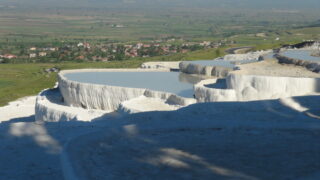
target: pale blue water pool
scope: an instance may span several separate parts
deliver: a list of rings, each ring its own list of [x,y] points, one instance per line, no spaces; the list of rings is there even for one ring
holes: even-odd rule
[[[265,59],[273,59],[275,54],[274,53],[270,53],[264,56],[262,57]]]
[[[74,81],[85,83],[105,85],[135,88],[143,88],[157,91],[173,93],[179,96],[191,98],[194,96],[193,84],[198,82],[203,79],[193,80],[187,81],[184,79],[193,78],[189,75],[184,74],[177,72],[78,72],[76,73],[68,73],[64,75],[67,79]]]
[[[235,68],[237,64],[246,64],[256,62],[259,60],[248,60],[232,61],[219,60],[215,59],[217,60],[202,60],[192,61],[188,62],[188,63],[200,65],[205,66],[214,66],[230,68]]]
[[[191,61],[187,63],[189,63],[205,66],[218,66],[231,68],[235,67],[235,65],[227,61],[221,60],[198,60],[196,61]]]
[[[320,57],[311,56],[311,55],[313,51],[307,50],[288,50],[279,54],[281,54],[281,55],[292,58],[297,59],[311,61],[320,61]]]

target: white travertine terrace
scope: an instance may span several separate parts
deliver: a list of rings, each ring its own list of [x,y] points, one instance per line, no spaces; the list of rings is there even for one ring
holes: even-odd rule
[[[218,79],[211,79],[209,80],[204,80],[195,85],[195,89],[194,87],[195,92],[195,96],[198,102],[219,102],[224,101],[222,102],[232,101],[236,101],[237,97],[236,95],[236,91],[234,89],[220,88],[210,88],[205,85],[216,84]]]
[[[169,62],[163,61],[161,62],[147,62],[142,64],[141,67],[143,69],[179,69],[179,65],[180,61]]]
[[[308,95],[320,92],[320,78],[319,74],[308,71],[301,67],[292,65],[279,65],[276,60],[268,60],[239,66],[241,70],[232,72],[221,67],[208,67],[199,65],[190,67],[190,64],[180,63],[181,72],[184,68],[195,73],[207,75],[206,78],[194,86],[195,99],[181,97],[171,93],[155,91],[146,89],[122,87],[84,83],[80,82],[72,81],[66,78],[63,74],[77,72],[169,72],[169,68],[159,68],[157,65],[156,69],[109,69],[105,70],[101,69],[71,70],[60,72],[58,78],[61,95],[56,97],[63,98],[64,102],[52,100],[52,92],[46,91],[40,93],[37,99],[36,112],[36,119],[40,121],[68,121],[72,120],[83,121],[91,121],[105,115],[110,112],[117,111],[121,113],[135,113],[147,111],[166,111],[175,110],[185,106],[199,102],[247,101],[251,101],[273,99],[295,96]],[[206,79],[212,75],[218,77],[222,77],[226,79]]]
[[[234,70],[233,68],[216,66],[207,66],[196,64],[195,64],[188,62],[182,62],[179,64],[180,70],[181,72],[189,74],[203,75],[208,76],[222,77],[226,77],[229,73],[230,72]]]
[[[216,79],[212,79],[204,80],[195,85],[194,91],[196,99],[184,98],[169,93],[147,90],[143,90],[132,88],[111,87],[99,85],[87,84],[82,85],[81,83],[68,82],[71,87],[71,96],[63,96],[66,104],[66,98],[78,98],[87,96],[89,94],[82,94],[81,93],[89,91],[93,99],[104,99],[109,101],[104,103],[115,109],[97,110],[85,109],[80,106],[59,104],[58,98],[62,96],[55,96],[51,91],[44,91],[38,95],[36,108],[36,120],[43,121],[68,121],[72,120],[83,121],[89,121],[101,117],[109,112],[118,111],[124,113],[136,113],[146,111],[160,111],[175,110],[190,104],[198,102],[244,101],[248,101],[272,99],[310,94],[320,92],[320,78],[277,77],[275,76],[250,75],[231,73],[224,82]],[[107,93],[114,93],[111,98],[102,97],[102,92]],[[64,87],[60,85],[60,91],[65,93]],[[74,99],[70,99],[71,103],[80,102]],[[95,95],[91,94],[98,91],[101,94]],[[90,91],[91,88],[100,88],[100,90],[94,89]],[[78,91],[80,94],[73,94]],[[83,90],[80,88],[88,88]],[[85,98],[90,99],[90,97]]]
[[[211,65],[200,65],[192,62],[184,61],[179,64],[180,71],[189,74],[195,74],[208,76],[212,76],[216,77],[223,78],[227,77],[229,73],[235,70],[235,68],[230,67],[226,67]],[[273,52],[270,50],[266,51],[262,51],[252,52],[244,54],[231,54],[227,55],[220,59],[219,58],[216,60],[229,62],[231,61],[234,62],[246,60],[251,61],[251,60],[255,61],[259,60],[261,56],[264,56]]]
[[[103,117],[111,112],[117,111],[121,113],[134,113],[146,111],[173,110],[192,104],[196,103],[196,99],[181,97],[171,93],[156,91],[145,89],[121,87],[83,83],[79,82],[71,81],[65,78],[62,74],[73,72],[92,72],[93,70],[69,70],[71,71],[63,71],[58,75],[59,83],[59,89],[53,90],[45,90],[38,95],[35,108],[36,114],[35,118],[37,122],[72,121],[91,121]],[[123,72],[127,71],[134,72],[145,72],[152,71],[167,72],[163,70],[120,69],[110,69],[106,70],[95,70],[93,71],[100,72],[112,71],[115,72]],[[145,103],[144,105],[140,103]]]
[[[143,96],[142,96],[126,101],[122,102],[119,107],[118,112],[122,113],[123,114],[130,114],[143,112],[158,111],[172,111],[181,108],[181,106],[176,105],[172,105],[168,104],[164,101],[158,98],[150,98]]]
[[[270,53],[272,53],[272,50],[267,50],[269,51],[261,51],[251,52],[244,54],[229,54],[224,56],[223,59],[223,60],[228,61],[234,61],[251,60],[259,60],[259,57],[264,56]]]
[[[277,54],[274,56],[278,59],[279,63],[284,64],[291,64],[304,67],[313,72],[315,72],[319,73],[320,71],[320,62],[311,61],[299,59],[292,58],[284,56],[284,55]]]
[[[82,107],[88,109],[99,109],[109,111],[114,111],[118,109],[120,104],[125,101],[142,96],[153,98],[158,98],[163,100],[169,104],[175,104],[180,106],[184,106],[195,103],[197,101],[192,98],[187,98],[181,97],[171,93],[155,91],[146,89],[138,88],[134,88],[111,86],[105,85],[91,84],[72,81],[64,77],[64,74],[68,73],[77,72],[142,72],[169,72],[169,71],[162,70],[134,69],[121,69],[93,70],[88,69],[86,70],[74,70],[64,71],[60,72],[58,78],[59,84],[59,88],[67,106]]]
[[[99,110],[89,110],[81,108],[67,106],[63,104],[62,99],[62,97],[57,88],[54,90],[45,90],[41,92],[38,96],[36,101],[35,114],[35,120],[38,122],[47,122],[70,121],[91,121],[97,118],[103,117],[105,115],[111,112]]]
[[[248,75],[234,74],[232,73],[226,78],[225,87],[221,88],[207,87],[211,85],[214,85],[215,81],[203,81],[195,85],[195,96],[199,102],[205,102],[228,101],[250,101],[257,100],[276,99],[286,97],[297,96],[315,93],[320,92],[320,78],[307,78],[285,77],[266,76],[252,75]]]

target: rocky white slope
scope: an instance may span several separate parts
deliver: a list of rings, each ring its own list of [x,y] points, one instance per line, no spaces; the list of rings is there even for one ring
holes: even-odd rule
[[[233,61],[250,60],[259,60],[259,59],[260,56],[264,56],[270,53],[272,53],[272,51],[270,50],[266,51],[263,51],[251,52],[244,54],[229,54],[223,57],[223,60],[228,61]]]
[[[10,102],[7,106],[1,107],[0,108],[0,123],[3,122],[8,121],[13,119],[17,119],[22,117],[31,116],[29,117],[34,116],[35,112],[35,108],[36,96],[32,96],[30,97],[26,97],[13,102]]]
[[[305,78],[283,77],[264,76],[252,75],[247,75],[235,74],[231,73],[226,79],[224,87],[220,87],[216,82],[207,82],[210,84],[204,84],[208,81],[198,83],[195,87],[195,92],[197,100],[201,102],[229,101],[248,101],[270,99],[275,99],[283,97],[299,96],[314,93],[320,93],[320,78]]]
[[[48,89],[41,92],[37,97],[35,109],[35,120],[38,122],[51,122],[74,121],[91,121],[98,118],[102,117],[109,114],[110,112],[111,111],[95,110],[90,110],[77,107],[73,107],[67,106],[62,100],[64,99],[59,91],[60,90],[56,88],[54,89]]]

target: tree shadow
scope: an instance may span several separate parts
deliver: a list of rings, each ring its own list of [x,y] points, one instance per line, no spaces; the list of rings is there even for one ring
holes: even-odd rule
[[[244,179],[248,180],[263,179],[295,179],[315,172],[320,170],[320,162],[314,157],[319,157],[320,146],[317,142],[320,135],[314,135],[314,132],[302,130],[288,130],[261,128],[235,128],[231,129],[207,124],[207,127],[198,128],[168,127],[165,129],[153,129],[142,124],[134,123],[125,126],[121,129],[107,132],[106,131],[87,135],[78,138],[70,142],[67,152],[74,164],[75,172],[86,179],[103,179],[107,176],[117,179],[220,179]]]
[[[6,123],[10,123],[25,122],[34,122],[35,121],[35,117],[33,114],[32,116],[26,117],[15,118],[8,121],[1,122],[4,124]]]
[[[68,142],[71,139],[84,134],[102,129],[100,128],[96,128],[98,123],[71,122],[67,123],[36,123],[33,115],[29,117],[25,117],[13,119],[12,120],[0,123],[0,163],[0,179],[31,180],[39,179],[58,180],[63,179],[63,176],[61,166],[60,157],[64,144]]]
[[[33,179],[38,175],[38,179],[62,179],[62,174],[60,166],[60,155],[65,144],[71,139],[76,142],[71,151],[75,158],[74,163],[84,163],[89,170],[85,171],[87,176],[97,179],[105,179],[107,171],[109,176],[137,179],[141,177],[156,179],[277,179],[294,178],[293,175],[299,176],[304,174],[308,175],[320,169],[320,165],[318,160],[320,150],[318,130],[307,129],[308,127],[319,128],[319,121],[306,116],[302,113],[284,105],[278,100],[264,100],[266,101],[243,102],[224,102],[195,104],[179,110],[170,112],[149,112],[127,115],[120,119],[113,120],[100,117],[91,122],[63,122],[38,124],[34,122],[34,116],[19,118],[0,124],[0,136],[2,151],[0,151],[0,162],[9,162],[9,165],[0,165],[6,173],[0,173],[2,177],[8,177],[12,179],[18,179],[24,175],[24,179]],[[303,106],[316,110],[319,106],[318,96],[293,97]],[[20,158],[16,158],[14,163],[9,160],[20,154]],[[90,164],[96,168],[91,169]],[[39,168],[35,171],[32,167]],[[124,171],[119,167],[125,167]],[[299,169],[304,169],[301,173]]]
[[[127,115],[118,126],[112,126],[99,132],[82,136],[71,141],[66,151],[69,155],[76,173],[88,179],[103,179],[107,176],[116,179],[220,179],[244,179],[248,180],[257,179],[298,179],[314,173],[320,171],[320,164],[318,160],[320,150],[319,137],[320,122],[313,118],[307,117],[304,113],[283,105],[280,100],[263,100],[265,101],[242,102],[224,102],[196,104],[173,112],[149,112]],[[313,97],[296,97],[302,101]],[[319,105],[320,101],[316,101]]]

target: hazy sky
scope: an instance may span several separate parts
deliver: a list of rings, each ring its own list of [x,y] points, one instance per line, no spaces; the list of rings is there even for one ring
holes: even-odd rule
[[[9,4],[22,6],[25,5],[38,6],[42,5],[56,7],[72,6],[75,7],[79,6],[84,7],[98,7],[109,6],[120,7],[118,6],[127,7],[161,7],[165,8],[176,7],[208,7],[212,8],[216,7],[233,8],[237,7],[246,8],[268,8],[291,9],[303,9],[307,8],[320,9],[320,0],[0,0],[0,5],[7,5]]]

